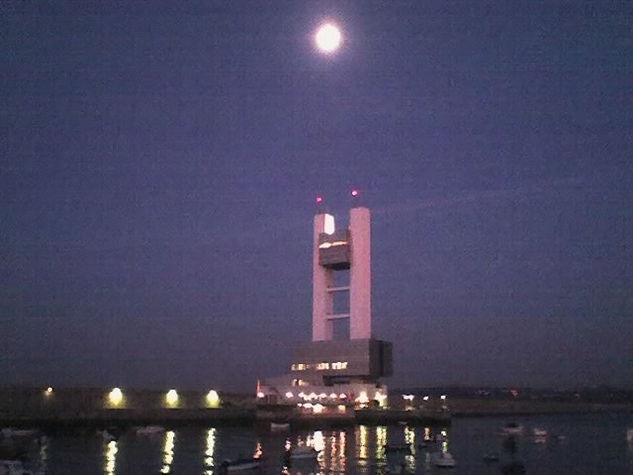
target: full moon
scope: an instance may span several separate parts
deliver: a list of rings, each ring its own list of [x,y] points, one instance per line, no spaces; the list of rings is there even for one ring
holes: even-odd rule
[[[338,49],[341,43],[342,37],[339,29],[335,25],[328,23],[319,27],[315,37],[316,44],[319,50],[325,53],[331,53]]]

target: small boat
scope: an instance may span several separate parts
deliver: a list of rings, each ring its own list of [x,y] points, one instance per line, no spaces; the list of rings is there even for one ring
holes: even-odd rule
[[[385,451],[389,453],[390,452],[411,453],[411,445],[407,443],[402,443],[404,444],[389,444],[384,446]]]
[[[164,433],[165,429],[161,426],[151,425],[147,426],[145,426],[137,428],[136,431],[136,435],[145,436],[150,436]]]
[[[290,423],[271,422],[270,425],[270,430],[274,432],[277,432],[288,431],[290,427]]]
[[[220,464],[219,469],[219,473],[223,474],[244,471],[259,469],[261,464],[261,458],[249,457],[251,458],[241,458],[233,460],[226,459]]]
[[[524,427],[514,422],[510,422],[504,426],[502,430],[504,434],[509,435],[519,435],[523,433]]]
[[[118,436],[114,433],[113,433],[106,429],[102,430],[98,430],[96,435],[100,435],[106,443],[107,442],[114,441],[118,440]]]
[[[304,445],[300,445],[290,449],[290,459],[316,459],[319,453],[315,448]]]
[[[453,456],[448,452],[441,452],[433,458],[433,463],[436,467],[441,468],[452,468],[456,466],[456,462]]]

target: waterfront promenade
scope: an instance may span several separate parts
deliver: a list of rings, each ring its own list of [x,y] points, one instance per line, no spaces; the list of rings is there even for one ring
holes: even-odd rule
[[[610,404],[606,403],[566,402],[527,400],[456,399],[449,401],[449,411],[432,404],[413,410],[404,410],[397,395],[392,395],[393,405],[390,409],[365,409],[355,410],[351,406],[342,412],[333,410],[318,414],[298,410],[291,406],[257,406],[255,398],[251,395],[221,394],[219,400],[211,405],[207,397],[208,393],[199,391],[180,391],[176,402],[167,403],[165,391],[149,390],[126,390],[116,408],[109,399],[107,390],[96,388],[54,389],[50,392],[36,388],[0,388],[0,427],[10,426],[123,425],[163,424],[171,426],[194,425],[260,425],[267,427],[270,422],[286,422],[299,427],[366,425],[388,425],[402,423],[413,425],[449,424],[452,418],[497,415],[562,414],[608,412],[633,412],[633,404],[627,403]]]

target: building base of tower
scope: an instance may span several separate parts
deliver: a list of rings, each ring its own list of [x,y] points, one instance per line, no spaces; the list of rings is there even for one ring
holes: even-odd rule
[[[365,339],[340,341],[334,340],[312,342],[300,345],[295,349],[289,374],[280,377],[270,378],[259,384],[257,395],[260,403],[315,407],[350,405],[356,406],[386,405],[387,387],[379,382],[379,378],[390,376],[392,372],[392,344],[383,340]]]

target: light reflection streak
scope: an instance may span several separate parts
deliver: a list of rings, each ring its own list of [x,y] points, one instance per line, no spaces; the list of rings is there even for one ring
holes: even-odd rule
[[[207,431],[206,444],[205,457],[204,461],[207,468],[204,475],[213,475],[214,473],[213,469],[215,465],[214,458],[216,432],[216,428],[212,428]]]
[[[165,433],[165,438],[163,454],[163,465],[161,469],[161,473],[170,473],[174,457],[175,435],[174,431],[169,431]]]
[[[333,469],[338,466],[337,461],[336,433],[332,431],[332,435],[329,437],[330,455],[330,467]]]
[[[384,426],[377,426],[376,429],[376,459],[382,462],[386,461],[386,456],[387,434],[387,428]]]
[[[325,439],[322,431],[315,431],[312,438],[312,444],[311,444],[317,452],[322,452],[325,448]],[[310,446],[310,440],[306,441],[306,445]]]
[[[116,455],[118,451],[117,443],[114,439],[106,444],[105,451],[105,461],[104,472],[108,475],[114,475],[116,472]]]
[[[449,443],[448,432],[446,428],[445,428],[441,430],[441,435],[442,445],[441,443],[442,448],[442,452],[446,453],[447,452],[449,451]]]
[[[47,473],[48,451],[48,436],[41,436],[39,440],[40,447],[39,456],[39,462],[40,468],[43,473]]]
[[[367,426],[361,425],[356,428],[355,434],[357,451],[358,464],[363,467],[367,465],[368,451],[368,430]]]
[[[340,473],[346,473],[346,435],[345,431],[339,431],[339,465]]]
[[[416,456],[415,435],[415,431],[412,427],[405,426],[404,431],[404,435],[405,443],[409,444],[410,448],[410,453],[405,456],[405,461],[408,472],[415,473],[416,465],[416,461],[415,454]]]
[[[253,458],[255,459],[259,459],[262,457],[263,453],[263,446],[261,442],[259,441],[257,441],[255,450],[253,454]]]

